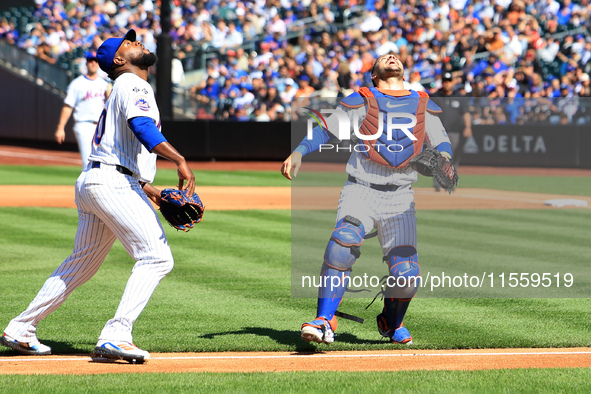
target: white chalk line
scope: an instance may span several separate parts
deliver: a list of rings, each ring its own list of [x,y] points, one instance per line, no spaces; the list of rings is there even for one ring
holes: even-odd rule
[[[0,150],[0,156],[13,157],[23,158],[30,159],[52,161],[58,161],[76,164],[80,164],[82,162],[78,159],[74,159],[61,157],[62,156],[41,155],[25,153],[21,153],[9,151],[4,151]]]
[[[571,351],[567,352],[510,352],[478,353],[415,353],[403,354],[399,353],[391,354],[358,354],[336,355],[319,354],[303,355],[279,355],[257,356],[186,356],[161,357],[154,357],[150,360],[245,360],[268,359],[290,359],[313,358],[367,358],[390,357],[463,357],[467,356],[472,357],[507,356],[558,355],[591,355],[591,351]],[[88,361],[92,360],[90,355],[87,357],[65,358],[0,358],[0,362],[16,362],[57,361],[61,362],[66,361]]]

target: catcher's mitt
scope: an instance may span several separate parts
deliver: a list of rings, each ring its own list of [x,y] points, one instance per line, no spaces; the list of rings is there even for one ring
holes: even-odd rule
[[[459,177],[456,170],[450,160],[442,155],[439,151],[431,147],[427,147],[419,154],[410,160],[410,166],[422,175],[432,177],[434,177],[437,182],[442,188],[451,193],[458,182]]]
[[[178,230],[186,232],[193,228],[195,223],[199,223],[202,219],[205,207],[198,195],[194,192],[193,196],[188,196],[186,190],[180,190],[168,188],[161,190],[161,199],[160,210],[164,218],[170,225]]]

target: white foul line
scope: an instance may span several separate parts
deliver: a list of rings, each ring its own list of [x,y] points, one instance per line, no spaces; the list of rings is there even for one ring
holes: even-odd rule
[[[361,354],[357,355],[353,354],[343,355],[327,355],[323,354],[313,355],[298,355],[276,356],[198,356],[176,357],[156,357],[152,359],[166,360],[169,359],[173,360],[192,359],[276,359],[299,358],[364,358],[387,357],[418,357],[433,356],[437,357],[464,356],[501,356],[524,355],[556,355],[591,354],[591,350],[590,352],[534,352],[520,353],[516,352],[512,353],[447,353],[403,354]]]
[[[591,351],[570,351],[568,352],[518,352],[484,353],[427,353],[419,354],[415,353],[403,354],[358,354],[336,355],[317,354],[305,355],[280,355],[258,356],[194,356],[154,357],[150,360],[212,360],[221,359],[219,360],[232,359],[236,360],[245,359],[267,359],[312,358],[365,358],[388,357],[434,357],[485,356],[520,356],[543,355],[584,355],[591,354]],[[0,362],[43,361],[87,361],[92,358],[91,357],[75,358],[0,358]]]

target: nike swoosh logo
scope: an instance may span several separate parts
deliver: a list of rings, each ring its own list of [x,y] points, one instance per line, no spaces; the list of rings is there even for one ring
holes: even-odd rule
[[[391,106],[390,101],[389,101],[387,102],[386,103],[386,107],[391,108],[395,108],[407,105],[405,104],[392,104]]]
[[[400,272],[397,274],[402,275],[403,275],[408,272],[412,270],[413,269],[409,269],[403,272]]]

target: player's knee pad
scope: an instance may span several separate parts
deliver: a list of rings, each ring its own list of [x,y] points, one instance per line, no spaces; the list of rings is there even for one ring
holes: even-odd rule
[[[418,255],[416,249],[412,246],[400,246],[392,249],[384,258],[388,264],[389,270],[389,276],[386,283],[386,297],[404,300],[409,300],[413,298],[417,292],[420,285],[420,268],[418,262]]]
[[[360,255],[360,248],[363,242],[365,233],[364,227],[361,221],[351,216],[348,216],[338,221],[326,248],[324,256],[324,262],[330,267],[343,271],[350,270],[356,260]]]

